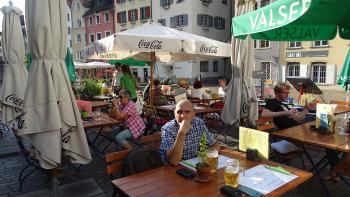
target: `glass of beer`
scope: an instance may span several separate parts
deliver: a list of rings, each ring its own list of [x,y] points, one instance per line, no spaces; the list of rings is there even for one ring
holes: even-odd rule
[[[230,186],[234,188],[238,188],[239,171],[240,171],[239,161],[235,159],[229,159],[225,161],[225,169],[224,176],[225,182],[227,186]]]
[[[217,172],[218,164],[218,154],[219,156],[218,150],[207,150],[207,152],[208,162],[211,167],[211,171],[209,171],[213,174]]]

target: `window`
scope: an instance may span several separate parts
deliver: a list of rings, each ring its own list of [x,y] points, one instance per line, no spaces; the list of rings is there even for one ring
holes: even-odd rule
[[[80,4],[81,3],[77,2],[76,6],[79,11],[80,8]]]
[[[97,34],[96,32],[96,39],[98,40],[102,39],[102,35],[99,31]]]
[[[221,17],[214,17],[214,28],[221,29],[225,29],[225,19]]]
[[[287,71],[286,76],[300,76],[300,63],[296,62],[290,62],[288,63],[287,64]]]
[[[213,61],[213,72],[218,72],[218,61]]]
[[[176,27],[180,27],[184,26],[184,16],[182,15],[178,15],[180,16],[175,16],[175,25]]]
[[[72,40],[69,40],[69,46],[71,49],[72,45]]]
[[[162,26],[166,26],[166,19],[158,19],[158,24],[159,22]]]
[[[96,24],[100,24],[100,15],[98,14],[99,15],[95,15]]]
[[[213,19],[214,17],[212,16],[200,14],[198,14],[197,17],[197,24],[198,26],[207,27],[213,27]]]
[[[81,19],[78,19],[77,22],[78,27],[81,27]]]
[[[184,1],[185,0],[176,0],[176,3],[180,3]]]
[[[68,12],[67,14],[67,20],[69,23],[70,20],[70,16]]]
[[[109,22],[110,21],[109,17],[109,13],[108,12],[104,13],[105,20],[104,18],[105,22]]]
[[[129,21],[133,22],[136,21],[138,16],[137,15],[137,9],[133,9],[128,11],[129,16],[127,17],[129,17]]]
[[[148,19],[150,16],[150,7],[148,6],[146,7],[141,7],[140,10],[140,17],[141,21],[143,19]]]
[[[207,15],[203,15],[201,18],[201,26],[203,26],[208,27],[209,23],[209,16]]]
[[[328,46],[328,41],[315,41],[314,43],[314,47],[323,47]]]
[[[77,59],[80,60],[81,58],[81,52],[77,52]]]
[[[160,6],[164,8],[169,8],[169,7],[172,2],[172,0],[160,0]]]
[[[119,3],[123,3],[127,1],[125,0],[118,0],[115,2]]]
[[[93,24],[93,18],[91,17],[89,17],[89,26],[92,26]]]
[[[71,33],[71,28],[69,26],[67,31],[68,35]]]
[[[110,31],[106,31],[105,33],[105,37],[107,37],[111,35],[111,32]]]
[[[261,0],[260,3],[260,7],[263,7],[269,4],[270,4],[270,0]]]
[[[187,26],[188,24],[188,15],[186,14],[182,15],[178,15],[173,17],[170,17],[170,27],[174,28],[179,27]],[[165,25],[165,19],[160,19],[163,20],[164,20],[164,27]]]
[[[265,80],[270,79],[271,79],[271,63],[269,62],[261,62],[261,68],[264,72],[265,74]]]
[[[76,40],[77,38],[77,43],[80,43],[81,41],[81,35],[79,34],[77,34]]]
[[[94,34],[91,34],[89,35],[90,39],[90,43],[94,42]]]
[[[269,48],[270,46],[270,42],[265,40],[260,40],[260,44],[259,48]]]
[[[297,42],[289,42],[289,48],[301,48],[301,42],[299,41],[295,41]]]
[[[209,66],[208,61],[200,61],[200,72],[209,72]]]
[[[312,78],[313,82],[318,83],[326,83],[326,64],[323,62],[315,62],[314,64],[313,62],[311,66],[312,70]]]
[[[127,22],[126,17],[126,11],[121,12],[117,13],[117,22],[120,23],[126,23]]]

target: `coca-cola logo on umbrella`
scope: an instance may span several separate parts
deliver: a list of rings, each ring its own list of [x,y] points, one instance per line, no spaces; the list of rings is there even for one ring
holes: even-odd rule
[[[18,97],[14,94],[10,94],[12,95],[7,96],[5,100],[6,102],[11,103],[18,106],[23,106],[23,101],[24,103],[23,99],[22,99]]]
[[[146,41],[143,39],[138,43],[138,47],[140,48],[151,49],[162,49],[162,41],[156,40],[150,41]]]
[[[211,46],[201,45],[200,50],[201,53],[205,53],[216,54],[218,51],[218,47],[216,46]]]

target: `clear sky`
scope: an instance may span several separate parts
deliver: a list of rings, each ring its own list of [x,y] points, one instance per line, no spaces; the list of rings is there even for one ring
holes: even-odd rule
[[[23,13],[24,16],[25,8],[25,0],[12,0],[13,4],[13,6],[15,6],[19,8]],[[0,0],[0,8],[4,6],[10,5],[8,4],[9,0]],[[3,15],[1,11],[0,12],[0,31],[2,31],[2,25]]]

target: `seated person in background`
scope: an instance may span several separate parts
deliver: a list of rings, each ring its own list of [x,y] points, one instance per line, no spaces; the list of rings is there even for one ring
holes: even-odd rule
[[[275,97],[274,99],[271,99],[266,102],[266,107],[262,112],[261,116],[264,117],[273,117],[273,121],[276,126],[280,129],[284,129],[292,127],[305,122],[312,121],[314,117],[308,116],[305,115],[307,114],[309,109],[313,109],[316,105],[315,103],[310,103],[305,107],[303,111],[299,112],[298,110],[293,108],[289,110],[288,105],[281,103],[284,101],[288,98],[290,87],[288,84],[284,83],[279,83],[281,84],[276,85],[274,89]]]
[[[202,82],[198,80],[196,82],[195,80],[193,87],[195,88],[191,91],[191,95],[189,95],[193,98],[199,98],[200,100],[203,99],[207,99],[211,98],[211,96],[205,92],[202,88]]]
[[[190,88],[188,82],[184,80],[181,80],[179,83],[179,88],[175,90],[175,94],[174,94],[175,96],[183,94],[186,94],[187,97],[189,97],[189,92]]]
[[[221,78],[220,80],[219,78],[219,84],[218,93],[220,97],[225,98],[226,98],[227,92],[227,88],[229,88],[225,85],[227,85],[227,80],[225,78]]]
[[[215,149],[219,150],[220,147],[218,143],[216,142],[213,134],[209,132],[203,120],[196,117],[193,106],[191,102],[187,100],[183,100],[178,103],[177,104],[174,112],[175,118],[163,126],[161,130],[162,142],[161,140],[160,151],[163,162],[166,164],[176,165],[182,160],[190,159],[196,157],[197,155],[201,137],[203,132],[205,133],[207,140],[208,146]]]
[[[156,78],[153,82],[153,89],[154,87],[153,92],[153,105],[162,106],[160,105],[165,105],[167,104],[166,100],[163,100],[160,98],[166,94],[161,90],[162,89],[158,86],[160,85],[160,81],[157,79]],[[150,104],[150,97],[148,94],[148,104]]]
[[[136,139],[144,133],[145,127],[144,122],[137,112],[135,103],[131,99],[131,93],[127,90],[119,90],[119,99],[112,99],[112,105],[110,111],[110,116],[116,119],[124,122],[127,128],[123,130],[119,127],[114,128],[111,133],[111,135],[115,135],[115,138],[118,144],[124,149],[131,150],[132,148],[131,144],[128,143],[127,139]]]

